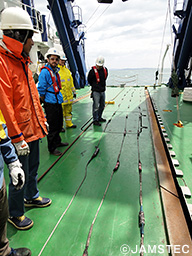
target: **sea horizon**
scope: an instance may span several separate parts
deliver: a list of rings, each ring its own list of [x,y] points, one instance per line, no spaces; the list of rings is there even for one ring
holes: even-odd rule
[[[156,73],[157,69],[155,68],[125,68],[121,69],[109,68],[108,71],[109,75],[108,76],[107,82],[107,86],[117,86],[124,85],[128,86],[147,85],[153,85],[156,81]],[[171,69],[169,68],[164,68],[162,76],[162,83],[167,83],[169,80],[171,73]],[[159,74],[158,77],[159,79]]]

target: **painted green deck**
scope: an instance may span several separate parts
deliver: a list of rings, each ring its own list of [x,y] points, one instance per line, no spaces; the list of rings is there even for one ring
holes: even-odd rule
[[[30,248],[33,256],[38,256],[41,250],[69,203],[83,178],[85,173],[85,167],[100,139],[100,152],[88,166],[87,178],[66,214],[62,219],[46,246],[41,255],[46,256],[62,255],[67,256],[78,256],[83,254],[89,230],[104,193],[117,159],[122,141],[126,118],[128,113],[127,126],[127,133],[120,158],[120,167],[114,175],[107,194],[94,226],[88,251],[90,256],[107,256],[138,255],[140,254],[127,253],[124,246],[124,254],[121,250],[123,245],[128,245],[134,252],[140,245],[140,233],[138,225],[139,201],[139,184],[138,161],[137,134],[140,107],[142,114],[146,115],[143,119],[143,125],[149,127],[142,131],[140,138],[140,155],[143,172],[143,204],[145,216],[145,232],[144,245],[167,245],[165,228],[154,157],[153,147],[145,97],[144,88],[115,88],[107,87],[107,100],[114,99],[115,103],[107,105],[103,115],[106,119],[110,119],[115,111],[117,111],[108,126],[105,133],[103,133],[106,123],[99,127],[90,126],[44,177],[39,181],[40,195],[52,198],[52,206],[42,209],[26,209],[26,216],[34,221],[34,227],[27,231],[18,231],[8,223],[8,237],[12,247],[24,246]],[[151,90],[151,94],[159,101],[158,105],[178,159],[185,174],[187,184],[191,187],[191,161],[192,157],[190,148],[192,144],[187,136],[187,129],[190,129],[191,122],[188,115],[180,117],[184,124],[184,128],[168,128],[169,124],[177,121],[173,113],[163,112],[163,109],[172,108],[169,98],[169,93],[165,92],[167,96],[161,96],[160,90]],[[82,132],[81,128],[89,119],[91,123],[92,101],[88,96],[73,105],[73,122],[78,125],[77,129],[69,129],[61,135],[64,141],[71,143]],[[46,137],[40,144],[41,153],[39,175],[40,177],[58,157],[48,154]],[[78,97],[86,94],[90,88],[84,88],[77,92]],[[177,138],[186,133],[183,140]],[[164,256],[169,255],[165,250]],[[7,184],[9,178],[6,176]]]
[[[156,103],[158,111],[157,113],[160,115],[167,133],[170,140],[170,144],[174,147],[171,150],[175,151],[176,156],[172,159],[176,158],[179,162],[179,166],[175,168],[183,171],[183,178],[177,178],[178,182],[181,186],[188,186],[192,192],[192,138],[191,134],[192,122],[192,103],[183,101],[183,95],[181,94],[179,98],[179,115],[178,117],[176,98],[171,97],[171,88],[163,87],[156,90],[151,90],[151,94],[152,98]],[[179,117],[183,124],[183,128],[176,127],[173,123],[177,123]],[[192,199],[187,197],[187,201],[190,205],[192,203]]]

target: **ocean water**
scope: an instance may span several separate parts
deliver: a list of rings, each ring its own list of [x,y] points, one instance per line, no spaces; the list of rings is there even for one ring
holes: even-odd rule
[[[119,86],[123,84],[125,84],[125,86],[134,86],[138,85],[141,86],[150,85],[154,85],[156,77],[155,75],[156,71],[156,69],[154,68],[142,68],[136,69],[137,68],[133,69],[108,69],[109,75],[107,79],[107,86]],[[167,83],[170,77],[171,70],[167,68],[165,68],[163,72],[162,79],[162,83]]]

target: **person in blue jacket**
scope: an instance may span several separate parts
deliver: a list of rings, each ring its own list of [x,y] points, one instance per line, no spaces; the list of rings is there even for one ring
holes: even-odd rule
[[[16,190],[18,190],[22,188],[25,182],[25,175],[21,167],[21,164],[15,151],[15,149],[11,142],[11,140],[8,136],[7,132],[7,128],[5,124],[5,121],[0,110],[0,255],[13,256],[31,256],[31,251],[26,248],[22,248],[14,249],[9,247],[9,241],[7,237],[7,223],[9,212],[8,207],[8,203],[6,187],[4,176],[4,162],[7,164],[9,171],[11,181],[10,182],[14,185]]]
[[[48,149],[51,154],[58,156],[62,154],[57,148],[58,147],[66,146],[69,144],[61,142],[61,138],[59,134],[62,130],[63,124],[63,114],[62,109],[63,97],[60,91],[61,89],[61,84],[60,77],[58,73],[59,70],[57,66],[59,62],[60,54],[55,48],[50,48],[45,56],[48,63],[42,67],[39,77],[38,90],[40,97],[41,102],[43,102],[47,120],[47,122],[49,125],[49,129],[47,137],[48,143]]]

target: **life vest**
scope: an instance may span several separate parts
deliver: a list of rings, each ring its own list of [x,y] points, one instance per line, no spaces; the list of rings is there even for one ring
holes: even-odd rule
[[[97,85],[100,81],[99,72],[98,71],[96,67],[97,66],[93,66],[93,69],[95,73],[96,77]],[[105,80],[107,77],[107,71],[105,67],[103,67],[105,76]]]
[[[61,84],[60,77],[58,73],[56,73],[56,77],[57,77],[58,82],[57,84],[55,76],[53,72],[49,67],[45,66],[44,66],[40,69],[43,70],[41,69],[46,68],[49,72],[51,76],[52,81],[52,85],[50,86],[53,86],[55,94],[59,93],[59,92],[61,89]]]

